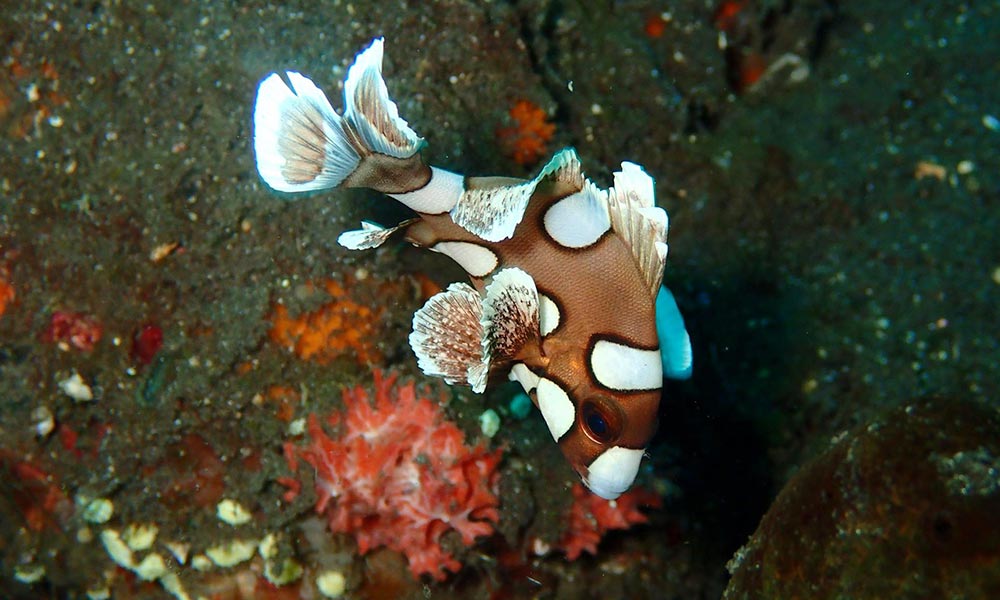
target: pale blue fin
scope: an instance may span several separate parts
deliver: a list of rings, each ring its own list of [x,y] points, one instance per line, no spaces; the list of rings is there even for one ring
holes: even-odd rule
[[[685,380],[691,377],[693,369],[693,357],[689,335],[685,327],[684,321],[673,295],[665,286],[661,286],[658,293],[655,306],[656,324],[660,345],[660,349],[664,376],[671,379],[680,380]]]

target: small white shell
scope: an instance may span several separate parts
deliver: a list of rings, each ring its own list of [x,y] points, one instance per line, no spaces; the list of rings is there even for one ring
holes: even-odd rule
[[[53,430],[55,425],[53,416],[50,410],[45,406],[38,406],[32,411],[31,416],[33,423],[33,428],[37,436],[41,438],[47,437]]]

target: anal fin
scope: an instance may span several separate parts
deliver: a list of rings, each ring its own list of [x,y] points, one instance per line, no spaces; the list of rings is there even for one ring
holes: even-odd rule
[[[386,228],[369,221],[362,221],[360,229],[343,232],[338,238],[338,244],[348,249],[355,250],[366,250],[379,247],[398,231],[407,227],[420,219],[410,219],[390,228]]]

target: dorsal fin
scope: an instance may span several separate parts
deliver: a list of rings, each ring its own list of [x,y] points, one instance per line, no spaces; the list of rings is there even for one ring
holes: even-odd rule
[[[666,243],[668,223],[667,213],[655,205],[654,181],[640,166],[629,162],[622,162],[622,171],[614,172],[614,187],[608,191],[608,201],[612,227],[628,245],[647,286],[651,298],[655,298],[660,287],[668,248]]]
[[[547,178],[571,185],[574,192],[583,189],[586,181],[579,158],[574,148],[570,147],[561,150],[553,156],[536,177],[536,182]]]
[[[537,186],[542,180],[549,178],[576,186],[576,191],[583,188],[584,179],[575,150],[568,148],[556,153],[533,180],[502,185],[468,189],[464,190],[456,205],[451,211],[451,217],[454,222],[471,233],[489,242],[498,242],[512,237],[515,229],[523,217],[527,205]]]

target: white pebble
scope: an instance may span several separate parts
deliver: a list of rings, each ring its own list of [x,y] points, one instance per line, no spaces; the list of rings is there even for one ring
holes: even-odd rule
[[[318,575],[316,579],[316,585],[320,592],[327,598],[338,598],[342,596],[346,590],[346,578],[341,572],[332,570],[325,571]]]
[[[47,437],[54,430],[54,419],[50,410],[44,406],[38,406],[32,411],[31,416],[33,423],[33,427],[37,436],[43,438]]]
[[[217,504],[217,517],[222,521],[233,526],[245,524],[251,520],[252,516],[250,512],[235,500],[229,499],[224,499]]]
[[[80,374],[74,371],[72,375],[66,379],[58,383],[59,388],[69,397],[78,402],[85,402],[93,400],[94,396],[91,388],[83,379]]]
[[[158,533],[158,528],[155,524],[149,523],[133,523],[126,528],[123,535],[124,540],[131,550],[136,551],[141,551],[149,549],[154,542]]]
[[[500,428],[500,416],[492,409],[488,409],[479,416],[479,421],[481,430],[484,435],[489,438],[494,437]]]
[[[232,541],[208,548],[205,553],[214,564],[221,567],[231,567],[250,559],[256,553],[258,540],[232,540]]]

